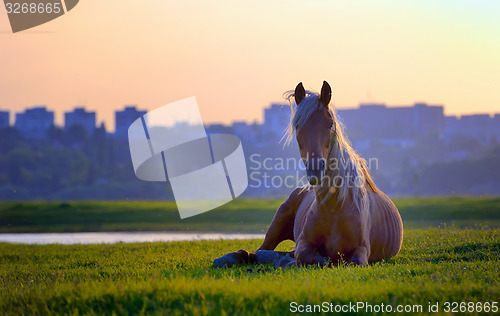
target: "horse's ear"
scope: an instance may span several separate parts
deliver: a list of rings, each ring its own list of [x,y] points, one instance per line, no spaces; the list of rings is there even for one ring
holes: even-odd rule
[[[297,105],[305,98],[306,93],[304,88],[302,82],[301,82],[296,86],[294,94],[295,98],[295,101]]]
[[[330,85],[325,81],[324,80],[323,85],[321,90],[320,99],[324,106],[328,107],[328,105],[330,102],[332,94],[332,91]]]

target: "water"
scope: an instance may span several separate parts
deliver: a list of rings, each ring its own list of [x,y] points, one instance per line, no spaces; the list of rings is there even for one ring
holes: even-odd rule
[[[23,244],[62,244],[66,245],[77,244],[109,244],[122,242],[125,243],[148,242],[164,242],[183,241],[206,240],[213,240],[248,239],[260,239],[264,238],[265,234],[235,234],[213,233],[191,233],[135,232],[80,232],[78,233],[38,233],[16,234],[0,234],[0,242]]]

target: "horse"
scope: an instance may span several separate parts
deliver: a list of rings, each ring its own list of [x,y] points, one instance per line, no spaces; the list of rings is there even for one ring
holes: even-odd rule
[[[397,255],[401,249],[403,238],[403,223],[397,208],[387,195],[378,188],[371,177],[366,161],[359,156],[352,147],[336,114],[335,109],[329,107],[332,94],[331,86],[324,80],[320,94],[305,90],[302,83],[297,84],[295,90],[287,93],[288,101],[293,97],[296,105],[286,134],[289,143],[295,133],[301,158],[306,168],[306,173],[309,184],[295,188],[289,196],[279,207],[261,245],[254,254],[243,250],[227,254],[224,258],[229,260],[214,260],[215,266],[229,266],[240,263],[258,261],[259,254],[274,250],[283,240],[291,240],[295,242],[295,248],[285,266],[322,264],[329,262],[334,264],[345,263],[362,266]],[[278,257],[283,257],[282,252]]]

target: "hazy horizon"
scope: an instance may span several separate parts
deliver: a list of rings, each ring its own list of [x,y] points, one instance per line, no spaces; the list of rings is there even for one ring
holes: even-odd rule
[[[63,112],[80,105],[98,113],[97,122],[105,121],[108,130],[114,130],[114,112],[129,104],[148,110],[191,96],[196,96],[202,116],[207,123],[262,120],[262,109],[275,102],[283,103],[282,94],[302,81],[307,89],[318,90],[325,79],[333,86],[333,102],[339,108],[352,108],[361,103],[384,103],[388,105],[411,105],[417,102],[444,105],[446,115],[481,113],[492,114],[500,110],[499,78],[500,68],[500,1],[460,2],[452,1],[403,3],[384,1],[371,2],[301,1],[258,1],[234,3],[222,0],[208,2],[196,1],[170,2],[154,0],[147,3],[135,2],[85,0],[67,14],[55,20],[24,32],[12,34],[6,12],[0,13],[0,57],[2,64],[0,75],[0,108],[18,112],[38,104],[45,105],[55,112],[56,123],[63,123]]]

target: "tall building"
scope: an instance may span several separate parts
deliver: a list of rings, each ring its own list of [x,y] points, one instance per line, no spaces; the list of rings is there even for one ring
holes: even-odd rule
[[[0,128],[4,128],[8,127],[10,123],[9,116],[10,115],[9,111],[0,111]]]
[[[285,134],[287,128],[290,122],[291,114],[291,109],[289,105],[285,104],[270,104],[272,105],[264,110],[264,123],[262,127],[262,131],[264,140],[281,140]]]
[[[46,133],[49,128],[54,125],[54,112],[48,111],[45,106],[38,106],[30,109],[26,109],[25,112],[20,113],[16,113],[15,128],[24,136],[30,138],[36,138],[41,139],[46,137]]]
[[[428,105],[424,103],[415,103],[413,108],[415,121],[414,123],[414,127],[416,130],[416,135],[421,137],[430,136],[428,135],[441,137],[442,139],[443,136],[445,125],[444,107],[440,105]]]
[[[126,140],[128,139],[128,129],[133,122],[138,118],[146,114],[146,111],[137,110],[136,106],[126,106],[124,110],[115,112],[115,139]]]
[[[77,107],[71,112],[65,112],[65,119],[64,128],[67,129],[74,125],[78,124],[84,127],[89,135],[93,133],[93,132],[96,127],[96,112],[88,112],[82,107]]]

